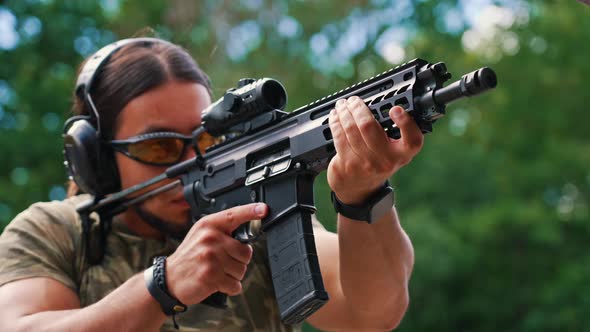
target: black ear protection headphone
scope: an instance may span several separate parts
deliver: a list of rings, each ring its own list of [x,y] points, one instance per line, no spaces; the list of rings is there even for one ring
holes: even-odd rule
[[[120,181],[118,171],[112,150],[103,143],[99,113],[95,106],[90,93],[96,74],[108,61],[113,54],[124,46],[133,43],[169,43],[158,38],[132,38],[120,40],[105,46],[90,57],[83,67],[77,79],[75,93],[78,98],[82,99],[91,111],[91,115],[82,115],[74,116],[66,120],[63,133],[64,141],[64,158],[69,178],[74,181],[81,190],[96,197],[102,197],[107,194],[120,190]]]

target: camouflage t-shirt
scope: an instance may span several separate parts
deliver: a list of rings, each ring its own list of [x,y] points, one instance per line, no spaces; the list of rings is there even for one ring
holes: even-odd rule
[[[101,264],[91,266],[87,264],[82,243],[81,219],[74,208],[89,196],[77,196],[66,200],[35,204],[17,216],[6,228],[0,236],[0,286],[12,281],[35,277],[47,277],[57,280],[77,293],[83,307],[97,302],[134,275],[148,268],[154,256],[171,254],[179,244],[171,238],[162,241],[142,238],[134,234],[115,218],[113,222],[113,228],[108,237],[104,258]],[[288,326],[281,323],[270,276],[265,241],[259,241],[254,244],[254,254],[242,284],[244,291],[238,296],[228,297],[228,309],[219,309],[200,304],[190,306],[187,312],[177,315],[177,320],[181,331],[300,331],[300,326]],[[168,319],[160,331],[178,331],[173,327],[172,320]],[[314,228],[323,226],[314,220]]]

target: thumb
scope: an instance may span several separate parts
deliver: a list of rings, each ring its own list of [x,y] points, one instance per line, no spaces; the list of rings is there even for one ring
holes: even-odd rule
[[[410,114],[401,107],[399,106],[395,106],[390,110],[389,115],[399,129],[401,134],[402,139],[410,143],[414,142],[422,144],[421,143],[423,139],[423,135],[420,129],[411,114]]]

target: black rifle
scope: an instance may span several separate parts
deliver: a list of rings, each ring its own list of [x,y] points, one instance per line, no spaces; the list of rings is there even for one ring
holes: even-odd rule
[[[202,126],[192,134],[196,137],[205,130],[215,136],[225,135],[225,141],[208,149],[205,154],[171,167],[160,176],[97,202],[93,201],[79,208],[80,211],[96,211],[112,215],[121,212],[130,205],[178,184],[173,183],[132,200],[125,199],[126,195],[168,178],[179,178],[184,188],[184,196],[190,205],[193,219],[197,222],[202,216],[252,202],[265,202],[269,207],[269,213],[264,219],[244,224],[233,233],[241,242],[252,242],[263,234],[267,240],[268,256],[276,298],[283,322],[287,324],[299,324],[329,300],[323,282],[315,246],[311,217],[314,212],[313,183],[317,174],[326,169],[335,152],[328,122],[329,113],[338,99],[356,96],[362,98],[389,137],[396,139],[400,137],[399,130],[389,117],[388,112],[394,106],[399,105],[412,115],[423,133],[432,132],[432,123],[444,115],[446,104],[458,99],[478,94],[496,86],[496,74],[489,68],[485,67],[465,75],[459,80],[445,87],[442,86],[451,76],[443,62],[433,64],[421,59],[416,59],[288,113],[283,112],[286,102],[286,93],[280,82],[270,79],[245,79],[204,111]],[[215,293],[203,303],[223,307],[226,295]]]

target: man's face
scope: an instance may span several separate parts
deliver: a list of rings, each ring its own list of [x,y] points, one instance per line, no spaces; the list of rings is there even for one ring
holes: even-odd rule
[[[116,131],[114,139],[119,140],[127,139],[134,136],[154,132],[174,132],[189,136],[201,124],[201,111],[207,107],[211,102],[209,95],[205,87],[197,83],[179,82],[171,81],[134,99],[126,105],[118,117]],[[155,196],[145,201],[142,207],[151,213],[169,223],[180,226],[185,226],[189,216],[189,205],[184,199],[181,185],[174,189]],[[121,153],[114,153],[119,170],[122,188],[124,189],[143,182],[163,173],[167,167],[148,165],[132,159]],[[187,148],[183,160],[194,157],[194,150]]]

